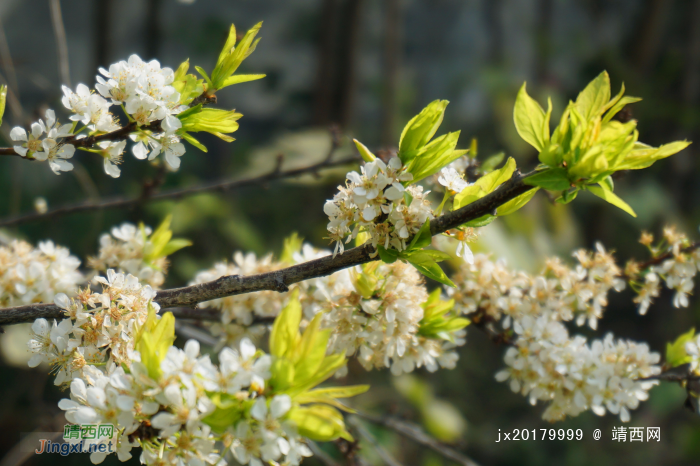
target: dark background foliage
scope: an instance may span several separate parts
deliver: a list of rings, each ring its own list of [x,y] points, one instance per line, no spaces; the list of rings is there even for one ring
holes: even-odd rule
[[[221,106],[244,113],[234,144],[203,138],[211,150],[206,155],[189,146],[179,171],[168,175],[164,187],[183,187],[223,177],[243,177],[272,170],[277,154],[284,154],[284,166],[302,166],[324,157],[330,142],[327,130],[332,124],[376,149],[395,146],[404,122],[436,97],[450,100],[443,130],[462,130],[462,148],[477,136],[481,156],[504,151],[526,169],[536,166],[536,153],[518,138],[512,123],[512,107],[518,87],[527,79],[529,92],[540,100],[552,95],[556,119],[567,101],[604,68],[610,72],[615,92],[623,80],[630,94],[645,98],[629,110],[639,120],[640,140],[653,145],[684,138],[697,139],[700,116],[700,0],[257,0],[198,0],[189,5],[170,0],[62,0],[72,85],[82,82],[93,86],[95,70],[135,53],[174,68],[185,58],[210,70],[232,22],[242,31],[263,19],[262,40],[241,71],[268,74],[264,80],[230,87],[219,94]],[[609,415],[601,419],[590,413],[552,425],[540,420],[542,406],[533,406],[492,377],[502,364],[502,349],[471,327],[457,369],[430,374],[418,370],[414,377],[423,384],[410,396],[396,395],[397,381],[387,372],[368,374],[351,366],[353,380],[371,382],[373,389],[355,402],[365,411],[385,412],[451,427],[457,446],[483,465],[588,464],[697,464],[700,453],[700,418],[683,409],[684,391],[670,384],[653,389],[650,400],[633,413],[629,426],[661,426],[660,443],[612,443],[610,430],[621,422]],[[99,234],[122,221],[141,221],[154,226],[169,212],[173,212],[175,234],[193,239],[194,246],[175,254],[167,285],[185,285],[195,272],[238,251],[278,252],[283,238],[295,230],[316,246],[326,246],[323,202],[332,195],[344,172],[338,169],[322,177],[275,183],[221,195],[204,195],[181,201],[153,204],[130,210],[73,215],[5,230],[2,235],[35,241],[50,238],[83,258],[96,251]],[[601,241],[622,260],[645,255],[636,241],[643,228],[657,233],[665,224],[675,224],[695,239],[700,215],[697,146],[645,170],[616,180],[617,191],[640,214],[636,219],[585,195],[569,206],[553,206],[542,193],[524,210],[485,229],[476,248],[504,256],[515,267],[536,271],[545,256],[558,253],[569,260],[571,251]],[[56,47],[48,1],[0,0],[0,72],[20,98],[21,109],[7,107],[3,146],[10,127],[36,120],[49,105],[64,119]],[[0,217],[31,211],[36,197],[44,197],[51,207],[83,199],[138,193],[157,169],[126,154],[122,177],[114,181],[103,173],[101,162],[78,153],[75,171],[56,176],[46,166],[8,157],[0,160]],[[29,370],[23,361],[25,332],[9,329],[0,339],[4,362],[0,363],[0,457],[16,446],[20,432],[60,430],[64,420],[55,403],[63,396],[43,370]],[[699,319],[697,299],[686,309],[674,309],[666,292],[643,318],[637,315],[628,290],[613,296],[597,335],[611,331],[620,337],[647,341],[657,351]],[[499,429],[583,428],[584,440],[495,443]],[[445,461],[390,433],[374,432],[402,464],[440,465]],[[87,464],[88,458],[77,455],[61,458],[31,455],[26,464]],[[462,431],[448,420],[456,416],[467,421]],[[591,438],[596,427],[604,432],[598,443]],[[11,453],[2,464],[15,464]],[[399,387],[416,381],[402,378]],[[370,462],[382,463],[370,453]]]

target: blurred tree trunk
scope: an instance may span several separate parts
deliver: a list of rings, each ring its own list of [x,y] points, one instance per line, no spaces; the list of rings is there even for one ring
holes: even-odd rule
[[[336,122],[343,128],[349,127],[352,121],[357,83],[357,54],[361,25],[362,0],[347,0],[340,4],[338,0],[324,0],[322,8],[321,33],[319,39],[317,78],[314,94],[314,124],[326,126]]]
[[[398,96],[399,75],[401,44],[401,10],[400,0],[385,0],[384,55],[383,66],[384,64],[382,102],[381,145],[388,146],[395,143],[396,134],[394,134],[397,94]]]
[[[551,57],[552,45],[552,40],[551,33],[552,27],[553,5],[552,0],[540,0],[536,25],[536,38],[537,50],[535,68],[536,80],[541,83],[547,81],[549,69],[549,61]]]
[[[490,31],[488,54],[488,62],[493,65],[497,65],[501,63],[503,59],[503,39],[501,15],[502,0],[484,0],[485,4],[485,22],[487,26],[487,30]]]
[[[668,22],[668,17],[674,3],[674,0],[647,0],[640,26],[637,32],[634,36],[633,63],[641,74],[647,74],[658,58],[661,47]]]
[[[333,91],[333,82],[336,56],[334,47],[337,27],[337,20],[338,0],[323,0],[320,24],[320,33],[318,51],[318,58],[316,82],[314,95],[313,122],[319,125],[327,125],[330,121]]]
[[[686,68],[683,83],[683,97],[686,105],[693,105],[698,99],[700,92],[700,0],[695,0],[690,7],[689,24],[690,28],[689,35],[686,64]]]
[[[359,41],[361,25],[361,12],[363,0],[348,0],[347,9],[344,15],[345,21],[342,37],[340,58],[339,71],[340,80],[339,84],[338,103],[339,107],[338,111],[340,124],[342,128],[347,128],[351,125],[354,113],[355,100],[357,85],[357,51],[359,47]]]
[[[94,21],[95,67],[96,71],[100,67],[109,67],[110,47],[111,24],[112,0],[101,0],[96,3],[94,10]]]
[[[160,42],[162,38],[162,23],[161,18],[162,14],[161,10],[162,0],[147,0],[146,9],[146,22],[145,20],[146,34],[145,41],[146,47],[144,60],[149,60],[157,58],[160,47]]]

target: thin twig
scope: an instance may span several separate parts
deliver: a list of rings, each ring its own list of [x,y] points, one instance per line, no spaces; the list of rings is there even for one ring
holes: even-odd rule
[[[356,157],[348,157],[334,161],[325,160],[309,166],[282,171],[273,171],[267,174],[251,178],[232,180],[222,180],[211,183],[206,183],[182,189],[173,189],[145,196],[127,197],[121,196],[110,198],[97,202],[90,201],[71,204],[49,210],[44,213],[29,213],[5,219],[0,221],[0,227],[6,227],[36,221],[48,220],[61,216],[82,212],[123,208],[130,208],[143,203],[172,199],[180,199],[205,192],[218,191],[225,192],[275,180],[298,177],[305,174],[317,172],[324,169],[346,165],[359,161]]]
[[[313,441],[307,440],[307,444],[313,453],[315,458],[321,461],[324,465],[329,466],[340,466],[340,464],[333,459],[330,455],[323,450]]]
[[[637,264],[638,270],[642,271],[647,269],[652,266],[658,265],[674,256],[673,250],[670,250],[665,253],[654,257],[644,262]],[[700,242],[693,242],[688,246],[681,249],[680,252],[684,253],[688,253],[700,248]],[[623,273],[621,277],[628,280],[631,278],[627,274]]]
[[[184,323],[180,321],[175,321],[175,332],[179,335],[187,339],[193,339],[207,346],[215,346],[218,342],[218,340],[206,331],[189,324]]]
[[[49,0],[51,16],[56,43],[58,59],[59,74],[64,85],[71,87],[69,60],[67,41],[61,10],[60,0]]]
[[[370,243],[346,251],[341,255],[334,256],[330,255],[275,271],[255,275],[243,276],[237,275],[225,276],[212,281],[190,286],[159,291],[155,300],[162,308],[183,307],[193,306],[199,303],[228,296],[266,290],[282,292],[288,291],[290,285],[306,280],[329,275],[341,270],[376,260],[376,252]],[[517,170],[510,179],[490,194],[468,205],[434,219],[430,223],[432,235],[436,235],[493,212],[500,206],[533,188],[523,182],[524,177]],[[33,304],[12,308],[0,309],[0,325],[30,322],[39,317],[62,312],[55,304]]]
[[[355,415],[369,422],[385,427],[394,431],[405,437],[410,439],[434,451],[442,456],[463,466],[480,466],[476,462],[461,453],[431,437],[427,434],[418,426],[409,422],[386,416],[381,417],[359,412],[356,412]]]
[[[357,416],[349,416],[348,419],[351,424],[355,427],[360,436],[372,445],[383,462],[389,466],[403,466],[395,459],[391,455],[364,426]]]

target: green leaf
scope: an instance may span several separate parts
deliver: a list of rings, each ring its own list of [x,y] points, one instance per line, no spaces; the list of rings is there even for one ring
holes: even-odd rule
[[[370,387],[369,385],[351,385],[353,386],[334,387],[315,389],[305,393],[312,395],[319,395],[328,396],[334,398],[346,398],[355,396],[366,392]]]
[[[666,362],[672,367],[676,367],[692,361],[692,356],[688,355],[685,349],[686,344],[694,339],[695,335],[695,329],[691,327],[691,330],[681,335],[672,343],[667,343],[666,350]]]
[[[325,357],[331,330],[319,330],[322,318],[324,317],[324,313],[318,313],[309,324],[302,335],[300,343],[297,349],[298,356],[295,359],[295,383],[304,383],[316,374],[322,364]]]
[[[489,224],[497,218],[491,214],[487,214],[483,216],[473,220],[471,220],[463,224],[462,226],[476,228],[483,227]]]
[[[452,209],[456,210],[477,200],[494,191],[499,186],[511,178],[516,168],[516,164],[514,159],[510,157],[504,166],[499,169],[481,177],[474,183],[455,196]]]
[[[491,156],[484,161],[481,165],[481,171],[486,174],[492,171],[502,162],[505,157],[505,152],[500,152]],[[470,157],[473,157],[473,155],[470,150]]]
[[[222,433],[239,422],[249,410],[253,403],[253,400],[243,400],[233,395],[229,395],[224,393],[214,393],[209,396],[216,407],[212,413],[201,420],[216,432]]]
[[[459,131],[440,136],[423,147],[416,155],[407,166],[407,170],[414,176],[410,183],[415,183],[434,174],[453,161],[467,153],[467,150],[455,150],[460,133]]]
[[[376,156],[369,151],[369,149],[356,139],[352,139],[355,144],[359,153],[364,161],[369,163],[375,160]]]
[[[319,441],[331,441],[341,437],[352,442],[352,437],[346,430],[342,415],[335,408],[322,404],[316,404],[308,406],[291,408],[287,418],[296,425],[299,434],[312,440]]]
[[[246,74],[242,75],[238,75],[230,76],[229,78],[225,79],[221,87],[222,88],[241,83],[248,82],[261,79],[267,76],[264,74]]]
[[[617,102],[604,116],[602,120],[603,123],[606,123],[612,120],[612,118],[628,104],[635,103],[642,100],[641,98],[629,96],[625,96],[620,98]],[[623,88],[622,93],[624,90],[624,84]]]
[[[503,216],[508,215],[518,210],[528,203],[540,188],[536,188],[529,191],[518,196],[502,205],[497,208],[497,216]]]
[[[191,135],[188,133],[184,132],[182,133],[181,134],[182,138],[184,139],[192,145],[202,151],[206,153],[208,152],[207,148]]]
[[[650,166],[656,161],[670,156],[688,147],[692,143],[685,141],[677,141],[663,145],[657,148],[652,147],[641,143],[636,143],[631,152],[616,166],[616,170],[633,170],[646,168]]]
[[[431,256],[423,251],[418,253],[413,254],[406,258],[408,262],[412,264],[418,271],[427,277],[432,279],[440,283],[453,287],[455,287],[454,283],[449,279],[441,268]]]
[[[172,84],[176,89],[176,90],[180,91],[175,83],[181,81],[185,80],[185,76],[186,76],[189,69],[189,58],[179,65],[177,69],[174,73],[173,78],[174,83]]]
[[[233,75],[245,58],[247,58],[255,49],[259,40],[254,39],[263,24],[260,22],[247,31],[239,43],[235,47],[235,28],[232,26],[227,40],[219,56],[216,67],[212,72],[211,79],[211,87],[214,89],[221,89],[236,82],[232,75]]]
[[[2,123],[2,121],[4,114],[6,106],[7,88],[6,84],[2,86],[0,86],[0,126]]]
[[[429,257],[437,262],[441,262],[447,260],[451,260],[454,258],[450,255],[442,251],[430,249],[423,249],[419,251],[422,254],[427,254]],[[403,253],[401,253],[402,259],[403,257]],[[409,253],[409,257],[413,253]]]
[[[610,80],[607,72],[603,71],[593,80],[589,83],[583,91],[579,94],[575,103],[579,112],[585,119],[590,120],[600,115],[610,99]]]
[[[181,120],[197,113],[200,113],[203,109],[203,104],[199,104],[186,110],[178,114],[177,113],[177,118]]]
[[[380,259],[384,262],[390,264],[394,262],[398,259],[399,253],[396,249],[387,249],[382,246],[378,246],[377,248],[379,255]]]
[[[522,181],[527,185],[540,187],[550,191],[560,191],[567,190],[571,184],[567,176],[567,169],[560,167],[551,168],[538,172],[533,175],[527,177]]]
[[[159,257],[167,257],[183,248],[191,246],[193,243],[189,240],[181,238],[177,238],[170,240],[160,252]]]
[[[195,66],[195,68],[202,77],[203,77],[209,88],[212,88],[212,82],[210,78],[204,69],[198,66]]]
[[[398,155],[404,165],[414,158],[420,149],[430,141],[437,131],[443,120],[445,109],[449,102],[445,100],[435,100],[423,109],[420,113],[410,120],[404,128],[402,132],[399,144],[399,151]]]
[[[216,65],[217,67],[223,62],[227,55],[233,51],[235,44],[237,38],[235,25],[231,24],[227,38],[227,39],[218,57]]]
[[[580,190],[579,188],[576,188],[570,191],[563,191],[561,196],[555,200],[557,203],[562,204],[567,204],[574,200],[577,196],[577,195]]]
[[[432,243],[432,236],[430,228],[430,219],[426,219],[425,223],[422,226],[418,232],[413,238],[407,249],[410,250],[418,249],[422,249]]]
[[[295,368],[292,362],[285,358],[276,358],[270,369],[271,376],[270,383],[276,393],[282,393],[292,387],[295,379]]]
[[[283,244],[283,248],[282,252],[280,256],[280,261],[286,263],[290,264],[294,263],[294,254],[300,251],[302,247],[303,243],[303,238],[299,236],[297,232],[292,232],[288,237],[284,239]]]
[[[270,353],[275,357],[282,358],[295,349],[301,337],[299,334],[299,325],[301,321],[301,306],[298,297],[299,291],[296,287],[291,295],[288,303],[276,318],[271,331],[269,344],[270,348]]]
[[[514,122],[517,130],[522,139],[523,139],[539,151],[542,151],[549,141],[549,130],[547,122],[548,118],[540,105],[533,99],[528,94],[526,90],[526,83],[524,83],[520,89],[516,98],[514,110]],[[547,126],[546,131],[546,135],[543,129]],[[551,113],[551,107],[547,114]]]
[[[587,186],[586,189],[596,196],[621,209],[629,214],[634,217],[637,216],[630,206],[620,198],[612,192],[608,190],[601,183],[601,187],[593,186]]]
[[[605,189],[609,191],[614,191],[614,182],[611,176],[608,176],[598,183]]]
[[[237,130],[239,126],[237,120],[241,118],[242,114],[238,113],[233,110],[229,111],[221,109],[207,108],[202,108],[199,112],[188,114],[184,116],[178,116],[182,124],[181,132],[199,132],[203,131],[208,132],[216,136],[225,141],[230,142],[235,140],[231,137],[223,133],[231,133]]]
[[[345,353],[335,354],[325,357],[317,371],[313,375],[313,376],[302,381],[296,379],[293,391],[289,393],[293,394],[292,395],[304,392],[316,386],[335,374],[336,371],[346,364]]]

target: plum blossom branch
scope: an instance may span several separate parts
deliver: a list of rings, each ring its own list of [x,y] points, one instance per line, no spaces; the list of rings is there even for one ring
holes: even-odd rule
[[[78,140],[75,135],[64,138],[64,142],[72,145],[77,148],[94,148],[100,142],[111,141],[109,142],[126,140],[131,133],[144,130],[157,131],[161,130],[161,126],[162,120],[157,120],[147,125],[139,127],[136,122],[131,122],[124,126],[116,130],[99,135],[89,136]],[[7,148],[0,148],[0,155],[15,156],[25,157],[19,154],[11,147]],[[29,160],[37,160],[35,159],[26,159]]]
[[[90,201],[71,204],[49,210],[43,213],[29,213],[5,219],[0,221],[0,227],[7,227],[37,221],[43,221],[66,215],[90,211],[129,208],[145,203],[171,199],[179,199],[206,192],[219,191],[224,192],[282,179],[297,177],[306,174],[315,173],[321,170],[347,165],[358,161],[357,157],[348,157],[337,160],[327,160],[304,167],[286,170],[279,170],[278,167],[266,174],[250,178],[230,180],[221,180],[210,183],[206,183],[182,189],[172,189],[144,196],[126,197],[120,196],[100,201]]]
[[[385,416],[377,416],[357,411],[354,415],[374,424],[390,429],[405,437],[418,443],[423,446],[432,450],[444,457],[462,466],[479,466],[477,463],[463,454],[438,441],[424,432],[420,427],[408,422],[391,417]]]
[[[337,271],[376,260],[373,256],[374,248],[368,244],[349,249],[344,254],[335,256],[329,255],[276,271],[246,276],[234,275],[195,285],[159,291],[155,300],[162,308],[187,307],[222,297],[266,290],[285,292],[289,290],[289,285],[313,278],[329,275]],[[459,209],[438,217],[431,222],[431,233],[435,235],[456,227],[487,214],[493,213],[499,206],[534,188],[522,182],[525,177],[516,171],[510,179],[493,192]],[[32,321],[38,317],[55,316],[62,311],[55,304],[33,304],[4,309],[0,309],[0,325],[5,325]]]

